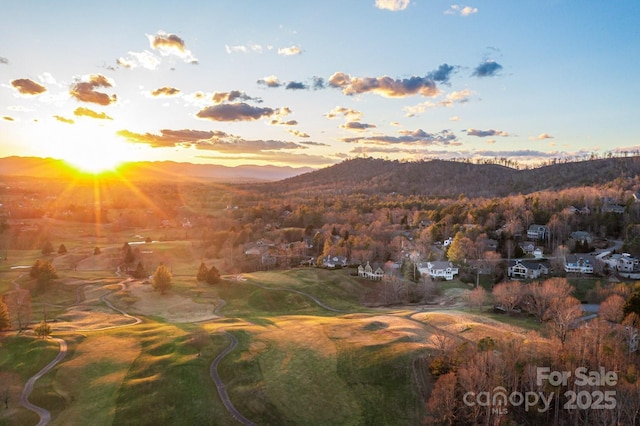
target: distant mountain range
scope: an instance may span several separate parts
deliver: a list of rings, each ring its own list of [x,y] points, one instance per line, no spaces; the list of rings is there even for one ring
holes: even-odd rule
[[[640,157],[633,156],[560,163],[536,168],[519,170],[496,164],[476,164],[468,162],[436,160],[413,162],[404,162],[367,158],[350,159],[329,167],[283,180],[276,183],[267,184],[273,191],[288,192],[302,191],[316,193],[397,193],[407,195],[422,195],[444,197],[456,197],[463,194],[469,197],[497,197],[520,193],[526,194],[544,190],[558,190],[573,187],[604,185],[621,178],[634,178],[640,174]]]
[[[297,168],[286,166],[271,166],[245,165],[233,167],[219,165],[183,163],[164,161],[162,162],[140,162],[124,163],[113,172],[105,173],[106,176],[113,175],[118,175],[130,180],[145,180],[149,179],[166,180],[188,179],[193,180],[211,180],[231,183],[264,181],[277,181],[315,170],[308,167]],[[44,178],[68,178],[78,176],[78,171],[63,161],[57,159],[33,157],[13,157],[0,158],[0,176],[18,176]]]

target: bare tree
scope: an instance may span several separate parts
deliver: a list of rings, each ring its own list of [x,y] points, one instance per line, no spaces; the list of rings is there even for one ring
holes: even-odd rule
[[[625,303],[625,299],[617,294],[613,294],[608,297],[600,304],[599,313],[599,317],[605,320],[613,322],[618,323],[622,322],[624,314],[623,313],[623,307]]]
[[[486,303],[488,299],[488,295],[486,291],[483,287],[479,286],[472,290],[465,293],[465,297],[467,301],[467,303],[471,308],[475,307],[482,311],[482,306]]]
[[[497,303],[506,311],[510,313],[519,305],[523,297],[523,290],[521,282],[517,281],[508,281],[494,286],[492,293]]]
[[[547,318],[550,320],[551,326],[556,335],[560,340],[563,345],[567,338],[570,328],[575,324],[576,320],[582,316],[582,307],[580,301],[572,296],[560,299],[554,299],[546,313]]]
[[[545,319],[546,314],[554,300],[567,297],[572,293],[573,288],[565,278],[551,278],[541,282],[534,282],[529,285],[526,292],[526,302],[524,305],[527,311],[531,313],[541,322]]]
[[[455,394],[457,379],[455,373],[449,372],[438,377],[426,405],[427,412],[427,416],[425,420],[426,424],[431,425],[452,425],[456,418],[455,414],[457,399]]]

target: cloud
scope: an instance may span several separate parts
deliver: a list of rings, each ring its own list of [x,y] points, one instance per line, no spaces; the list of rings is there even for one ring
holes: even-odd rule
[[[8,58],[4,57],[0,57],[0,64],[9,64],[9,62]]]
[[[458,116],[453,116],[448,119],[451,121],[459,121],[462,119]]]
[[[455,71],[456,67],[445,63],[440,65],[437,70],[432,71],[426,76],[436,82],[448,83],[450,78],[451,74]]]
[[[250,44],[248,45],[234,45],[236,46],[225,45],[225,50],[228,54],[237,53],[247,53],[249,52],[262,53],[264,49],[263,45],[255,44]],[[274,48],[271,46],[267,46],[268,51]]]
[[[467,6],[461,6],[456,4],[454,5],[450,5],[452,6],[443,13],[447,14],[452,15],[456,14],[462,16],[469,16],[478,12],[478,8]]]
[[[72,85],[69,92],[71,96],[82,102],[95,103],[101,105],[109,105],[117,101],[117,97],[115,94],[110,96],[108,94],[96,91],[95,89],[102,87],[106,88],[113,87],[114,83],[105,76],[98,74],[83,77],[84,81],[80,81]]]
[[[118,58],[116,62],[118,66],[131,69],[141,67],[146,69],[153,70],[157,69],[161,62],[159,58],[150,51],[146,50],[142,52],[128,52],[129,57],[125,58]]]
[[[277,76],[273,75],[271,75],[258,80],[257,79],[257,84],[262,85],[264,85],[271,88],[280,87],[282,84],[279,80]]]
[[[500,70],[502,70],[502,66],[496,62],[492,60],[486,60],[475,68],[472,75],[478,77],[489,77],[496,76]]]
[[[358,121],[350,121],[338,126],[341,128],[353,131],[361,131],[366,130],[370,128],[374,128],[377,127],[373,124],[362,123]]]
[[[313,78],[312,76],[312,86],[314,90],[322,89],[325,88],[325,80],[321,77],[314,76]]]
[[[109,116],[105,113],[104,112],[100,113],[94,111],[90,109],[81,107],[77,107],[73,114],[79,117],[84,116],[96,119],[100,119],[113,120],[113,118]]]
[[[394,11],[401,11],[407,8],[409,4],[409,0],[375,0],[375,5],[378,9]]]
[[[73,124],[76,122],[72,119],[57,115],[52,116],[57,120],[64,123],[69,124]]]
[[[464,89],[460,91],[455,91],[447,94],[445,98],[437,102],[427,101],[414,106],[408,106],[403,108],[408,118],[423,113],[428,109],[440,107],[451,107],[455,104],[466,103],[475,92],[468,89]]]
[[[297,82],[291,81],[286,84],[285,89],[290,90],[299,90],[308,89],[308,86],[301,82]]]
[[[534,150],[524,149],[526,150],[502,151],[495,151],[487,150],[475,151],[475,155],[485,157],[518,157],[541,158],[551,158],[560,156],[564,156],[562,153],[554,152],[546,152]]]
[[[509,133],[505,131],[491,129],[485,130],[480,130],[472,128],[467,129],[467,135],[472,136],[482,137],[495,136],[508,137]]]
[[[299,55],[302,53],[302,49],[300,47],[294,46],[290,46],[292,47],[289,47],[278,49],[278,54],[284,56],[292,56]]]
[[[319,142],[307,141],[299,142],[299,144],[303,145],[314,146],[319,146],[326,147],[331,146],[328,144]]]
[[[324,115],[328,118],[331,119],[337,118],[338,116],[342,116],[349,119],[353,121],[359,120],[362,116],[361,112],[356,110],[344,107],[337,106],[332,110]]]
[[[198,112],[196,116],[200,118],[204,118],[216,121],[247,121],[256,120],[265,117],[270,117],[277,114],[278,110],[266,107],[264,108],[256,107],[243,103],[236,103],[232,104],[220,104],[207,107]]]
[[[306,148],[293,142],[273,140],[247,140],[235,135],[228,134],[221,131],[204,131],[187,129],[179,130],[162,129],[159,135],[150,133],[140,134],[131,132],[127,130],[121,130],[116,133],[131,143],[140,143],[149,145],[155,148],[180,147],[186,148],[191,147],[202,150],[210,150],[222,153],[258,154],[272,151],[305,149]]]
[[[15,119],[13,117],[9,116],[3,116],[3,118],[2,116],[3,120],[8,121],[15,121]]]
[[[228,102],[232,102],[236,100],[242,100],[246,101],[250,100],[258,103],[262,103],[262,99],[258,98],[254,98],[247,95],[245,92],[237,90],[233,90],[228,92],[215,92],[212,97],[213,102],[217,104]]]
[[[161,96],[172,96],[176,95],[180,93],[180,90],[176,88],[170,87],[165,86],[152,91],[151,95],[156,97]]]
[[[162,56],[176,55],[188,63],[197,64],[198,61],[186,47],[183,39],[174,34],[170,34],[160,31],[154,35],[146,34],[152,48],[159,51]]]
[[[554,136],[551,135],[547,133],[542,133],[535,138],[535,139],[539,140],[554,139]]]
[[[431,97],[436,96],[439,92],[434,81],[428,77],[421,77],[415,76],[405,79],[396,79],[386,76],[372,78],[368,77],[360,78],[351,76],[342,72],[336,72],[330,78],[328,82],[329,86],[342,89],[342,92],[346,95],[351,95],[372,92],[387,97],[404,97],[418,94]]]
[[[457,140],[456,136],[449,130],[443,130],[437,133],[428,133],[420,129],[413,131],[399,131],[400,136],[390,136],[384,135],[364,137],[345,138],[341,139],[343,142],[352,143],[361,143],[381,145],[403,144],[432,145],[436,144],[441,145],[446,145],[455,144]]]
[[[274,118],[276,119],[271,120],[269,124],[272,125],[276,125],[293,126],[298,125],[298,121],[294,120],[283,121],[278,118]]]
[[[17,79],[12,81],[11,80],[11,85],[16,89],[17,89],[20,94],[27,95],[38,95],[48,90],[45,87],[38,83],[30,79]]]
[[[302,138],[309,138],[310,136],[308,133],[300,131],[296,129],[289,129],[288,132],[293,135]]]

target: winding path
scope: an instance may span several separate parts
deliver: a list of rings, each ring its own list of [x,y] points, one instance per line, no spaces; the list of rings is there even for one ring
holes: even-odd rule
[[[218,368],[219,364],[223,358],[235,349],[238,344],[237,338],[233,335],[223,330],[223,334],[227,336],[231,339],[230,345],[221,352],[213,361],[210,366],[210,375],[215,384],[220,397],[225,407],[236,420],[245,425],[251,426],[256,424],[245,417],[238,411],[230,400],[230,399],[225,386],[218,372]]]
[[[267,287],[256,283],[246,282],[247,284],[255,286],[265,290],[272,291],[284,291],[296,293],[305,296],[313,301],[319,306],[326,310],[338,313],[348,313],[350,312],[337,309],[330,306],[319,300],[319,299],[312,295],[299,290],[294,289],[285,287],[279,288]]]
[[[52,339],[60,344],[60,351],[54,359],[42,369],[28,380],[20,397],[20,404],[39,415],[40,419],[37,426],[45,426],[51,419],[51,415],[49,411],[43,408],[29,402],[28,398],[32,391],[36,381],[58,364],[67,354],[67,343],[63,339],[54,338]]]

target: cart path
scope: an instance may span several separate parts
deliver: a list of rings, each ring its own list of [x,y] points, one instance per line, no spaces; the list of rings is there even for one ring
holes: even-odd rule
[[[51,413],[47,410],[31,403],[28,399],[32,391],[36,381],[48,372],[60,362],[67,354],[67,343],[62,339],[54,338],[52,339],[60,344],[60,350],[58,354],[53,360],[37,373],[28,380],[20,397],[20,401],[21,405],[39,415],[40,419],[37,426],[43,426],[48,424],[51,419]]]
[[[244,283],[266,290],[271,291],[284,291],[296,293],[304,296],[310,299],[314,302],[319,306],[326,310],[338,313],[351,313],[351,312],[340,310],[327,305],[314,296],[308,293],[298,290],[286,287],[278,288],[264,286],[256,283],[248,282]]]
[[[219,364],[223,358],[235,349],[238,344],[238,339],[233,335],[223,330],[223,334],[229,337],[231,342],[213,361],[210,366],[210,375],[215,384],[219,395],[225,407],[236,420],[241,423],[248,426],[255,426],[255,424],[240,413],[231,402],[225,386],[219,374],[218,369]]]

